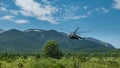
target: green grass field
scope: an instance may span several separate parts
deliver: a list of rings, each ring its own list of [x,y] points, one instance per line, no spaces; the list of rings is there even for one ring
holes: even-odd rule
[[[20,56],[16,58],[15,59],[16,55],[14,58],[9,57],[11,56],[3,57],[0,61],[0,68],[120,68],[120,57],[103,57],[105,56],[101,57],[97,57],[80,55],[70,55],[64,56],[60,59],[56,59],[48,57],[49,58],[40,57],[36,57],[38,56],[32,55],[30,57],[30,55],[26,57],[23,57],[22,55]]]

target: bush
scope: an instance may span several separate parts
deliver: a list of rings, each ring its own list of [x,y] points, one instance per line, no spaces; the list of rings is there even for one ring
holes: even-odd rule
[[[43,48],[42,53],[45,57],[50,57],[54,58],[59,59],[62,57],[62,53],[59,49],[58,44],[53,40],[54,41],[50,41],[46,42]]]

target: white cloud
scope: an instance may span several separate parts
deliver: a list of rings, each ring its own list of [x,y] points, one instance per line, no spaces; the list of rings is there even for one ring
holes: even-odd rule
[[[22,15],[27,16],[32,16],[32,14],[30,14],[30,13],[26,11],[21,10],[19,11]]]
[[[4,4],[0,7],[0,11],[1,11],[8,14],[18,15],[18,11],[16,10],[9,10],[6,6],[5,8]]]
[[[81,7],[76,4],[77,5],[70,5],[72,4],[65,5],[67,4],[62,5],[64,4],[60,5],[55,5],[52,0],[52,3],[50,0],[50,2],[47,0],[43,0],[39,1],[39,4],[37,1],[33,0],[23,0],[25,1],[21,0],[14,0],[14,1],[17,7],[18,5],[19,9],[20,10],[7,9],[9,8],[4,6],[4,4],[2,5],[4,8],[1,9],[4,10],[6,14],[11,15],[15,16],[14,17],[13,19],[12,20],[13,22],[18,23],[27,23],[27,19],[26,21],[24,21],[20,19],[15,21],[16,18],[15,17],[20,17],[19,16],[19,15],[23,15],[23,16],[36,18],[38,20],[43,21],[47,21],[53,24],[58,24],[58,22],[71,20],[76,20],[88,17],[88,16],[92,13],[86,10],[89,8],[89,6],[81,6]],[[81,10],[81,9],[85,9],[85,10]]]
[[[100,8],[96,8],[95,11],[98,13],[109,13],[109,10],[107,8],[103,7],[98,7]]]
[[[42,0],[38,2],[35,0],[14,0],[14,1],[17,7],[18,5],[19,9],[18,11],[18,7],[15,11],[15,9],[9,9],[9,8],[4,6],[4,5],[5,4],[1,5],[3,7],[0,7],[0,11],[1,10],[5,12],[5,14],[12,15],[11,17],[11,18],[8,16],[9,21],[11,19],[14,23],[27,23],[28,21],[29,20],[20,19],[16,19],[16,17],[18,17],[22,15],[23,16],[36,18],[38,20],[43,21],[47,21],[53,24],[58,24],[58,22],[72,20],[76,20],[85,18],[90,16],[93,12],[102,13],[107,13],[110,11],[106,8],[104,7],[92,8],[90,11],[91,6],[89,5],[83,6],[82,4],[81,6],[77,4],[67,4],[69,5],[65,4],[60,5],[54,4],[54,3],[50,1],[50,2],[47,0]],[[14,18],[12,18],[13,15]],[[5,18],[3,18],[4,20],[5,20]],[[119,0],[114,0],[117,1]],[[6,21],[7,19],[6,17]]]
[[[57,24],[58,23],[53,16],[53,14],[57,12],[58,10],[56,7],[52,6],[49,4],[47,4],[43,5],[33,0],[23,0],[25,1],[21,0],[16,0],[15,2],[17,3],[15,4],[21,8],[21,11],[20,12],[25,16],[27,16],[36,17],[38,20],[47,21],[53,24]]]
[[[83,9],[87,10],[89,7],[90,6],[83,6]]]
[[[12,10],[7,11],[11,14],[16,15],[18,15],[18,11]]]
[[[47,4],[49,4],[52,3],[47,0],[43,0],[41,1]]]
[[[87,14],[88,15],[92,14],[93,11],[88,11]]]
[[[0,20],[4,20],[11,21],[14,23],[22,24],[27,23],[28,23],[28,20],[20,19],[16,19],[15,16],[6,15],[6,16],[1,17]]]
[[[75,20],[82,19],[88,17],[89,14],[86,14],[82,15],[68,15],[64,16],[64,20]]]
[[[8,15],[1,17],[0,20],[11,20],[15,17],[13,16]]]
[[[15,23],[22,24],[29,22],[27,21],[29,20],[17,19],[19,20],[15,20],[14,19]]]
[[[0,11],[5,11],[8,10],[4,7],[0,7]]]
[[[96,12],[100,11],[100,8],[96,8],[95,11],[98,11]]]
[[[113,7],[120,10],[120,0],[114,0],[115,3],[114,3]]]
[[[106,9],[107,8],[101,7],[101,9],[103,12],[104,13],[108,13],[110,11]]]
[[[74,19],[80,19],[88,17],[87,15],[82,15],[80,16],[75,16],[69,18],[76,20]]]
[[[60,9],[63,10],[61,14],[61,18],[59,18],[63,20],[62,21],[75,20],[76,20],[88,17],[88,13],[86,13],[82,14],[80,10],[80,7],[78,6],[71,5],[65,6],[67,5],[62,5],[64,9]],[[64,12],[64,13],[63,14],[63,12]]]

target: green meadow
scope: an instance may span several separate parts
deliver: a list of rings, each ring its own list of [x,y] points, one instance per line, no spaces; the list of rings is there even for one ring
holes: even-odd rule
[[[78,54],[74,53],[65,53],[60,59],[56,59],[54,58],[41,56],[41,54],[10,54],[6,53],[0,54],[0,68],[120,68],[120,56],[117,52],[116,54],[112,52],[110,54],[110,52],[108,53],[76,53]]]

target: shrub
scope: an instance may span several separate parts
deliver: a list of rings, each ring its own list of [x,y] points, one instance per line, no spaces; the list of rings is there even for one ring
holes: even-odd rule
[[[53,40],[54,41],[49,41],[45,43],[44,48],[43,46],[42,54],[47,57],[52,57],[53,58],[60,59],[62,56],[62,52],[59,50],[58,43],[57,43]]]

